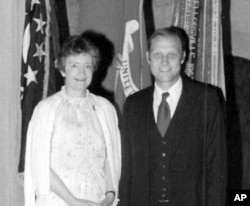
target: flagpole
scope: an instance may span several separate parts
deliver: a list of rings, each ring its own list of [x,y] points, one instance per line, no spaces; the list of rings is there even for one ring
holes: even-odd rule
[[[42,98],[43,98],[47,97],[48,89],[49,78],[50,56],[50,10],[51,12],[50,4],[49,0],[45,0],[46,10],[46,15],[47,21],[45,33],[45,50],[46,56],[44,62],[44,73],[43,90],[43,94]]]
[[[140,75],[140,84],[139,86],[141,90],[143,87],[143,74],[142,74],[144,55],[143,38],[144,38],[143,33],[143,22],[144,24],[143,17],[143,5],[144,1],[142,0],[140,0],[139,5],[139,20],[140,28],[139,26],[140,42],[140,69],[139,67],[140,71],[139,73]]]
[[[114,88],[114,92],[116,95],[118,87],[119,74],[120,76],[121,63],[122,59],[121,61],[122,58],[120,53],[117,53],[116,59],[115,62],[115,67],[114,65],[115,69],[115,77]]]
[[[203,152],[203,167],[202,190],[202,206],[205,206],[206,204],[206,165],[206,151],[207,145],[206,141],[207,141],[206,135],[207,131],[206,123],[207,119],[207,90],[206,88],[205,99],[205,115],[204,119],[205,119],[204,123],[204,127]],[[204,76],[205,72],[205,59],[206,35],[206,16],[207,4],[207,0],[204,0],[204,5],[203,9],[204,13],[203,14],[203,46],[202,65],[202,81],[205,82]]]
[[[206,61],[205,63],[206,54],[205,56],[206,52],[206,48],[205,50],[206,44],[206,20],[207,22],[206,17],[207,1],[208,0],[204,0],[203,15],[203,43],[202,41],[203,46],[202,59],[202,63],[201,67],[202,65],[201,80],[203,82],[205,82],[205,75],[204,77],[205,71],[205,65]]]

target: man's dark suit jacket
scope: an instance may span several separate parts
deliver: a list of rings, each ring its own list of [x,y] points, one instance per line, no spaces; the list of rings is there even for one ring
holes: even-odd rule
[[[226,194],[227,165],[226,156],[225,129],[225,120],[223,112],[223,101],[221,90],[212,86],[196,82],[183,78],[183,88],[181,96],[175,112],[167,131],[167,136],[169,144],[169,152],[167,155],[168,170],[166,175],[170,185],[170,195],[168,205],[173,206],[223,206]],[[153,112],[153,87],[149,87],[134,94],[128,97],[124,106],[123,117],[122,140],[122,175],[120,185],[119,197],[120,201],[119,206],[149,206],[150,190],[150,163],[149,152],[150,146],[149,142],[148,129],[149,117],[154,116],[149,114]]]

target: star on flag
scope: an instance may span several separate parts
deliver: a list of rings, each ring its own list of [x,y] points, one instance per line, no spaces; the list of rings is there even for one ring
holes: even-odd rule
[[[43,49],[43,47],[44,43],[43,43],[40,45],[39,46],[36,42],[36,51],[34,55],[33,56],[33,57],[37,57],[38,55],[39,59],[39,62],[43,61],[42,60],[42,56],[45,56],[46,54],[46,53]]]
[[[37,18],[32,19],[37,23],[37,27],[36,32],[41,31],[42,35],[43,33],[43,26],[47,24],[45,23],[47,22],[43,21],[42,15],[41,13],[39,19]]]
[[[37,83],[36,74],[39,72],[37,71],[33,71],[29,65],[28,67],[28,71],[25,75],[24,73],[24,76],[27,80],[26,86],[29,86],[30,83],[33,82]]]

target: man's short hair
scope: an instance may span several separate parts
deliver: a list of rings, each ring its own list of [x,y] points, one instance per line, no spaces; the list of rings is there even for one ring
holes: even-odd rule
[[[151,47],[152,40],[156,38],[157,36],[170,37],[175,37],[179,39],[181,43],[182,49],[182,51],[187,51],[187,46],[186,46],[188,42],[188,38],[186,32],[182,29],[178,27],[174,26],[169,26],[171,27],[167,27],[161,28],[155,31],[150,37],[148,41],[148,51],[150,51]]]

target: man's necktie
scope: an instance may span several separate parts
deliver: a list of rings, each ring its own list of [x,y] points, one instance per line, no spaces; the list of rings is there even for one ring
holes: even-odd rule
[[[164,136],[167,129],[169,125],[171,119],[170,110],[169,106],[166,100],[169,95],[169,93],[167,92],[162,94],[162,100],[159,106],[157,118],[157,125],[160,132],[162,136]]]

